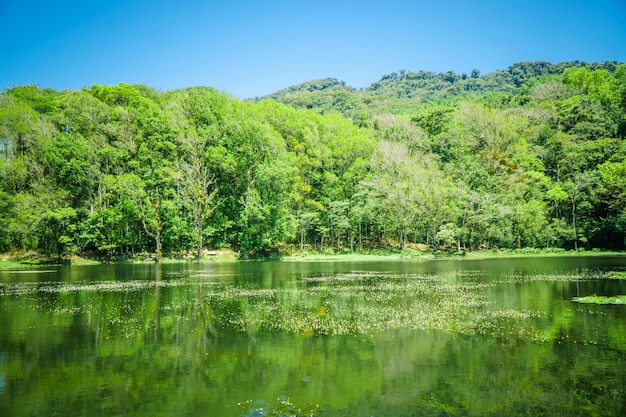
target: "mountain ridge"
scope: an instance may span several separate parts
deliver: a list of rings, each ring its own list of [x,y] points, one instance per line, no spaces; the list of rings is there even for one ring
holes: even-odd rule
[[[586,67],[592,70],[603,68],[613,73],[620,63],[616,61],[611,61],[588,63],[581,61],[565,61],[555,64],[540,60],[516,62],[507,68],[482,75],[479,69],[472,70],[469,74],[463,73],[459,74],[453,71],[437,72],[420,70],[416,72],[403,70],[383,75],[380,79],[371,83],[368,87],[359,89],[348,85],[344,81],[331,77],[307,81],[284,88],[268,95],[255,98],[256,102],[268,99],[299,108],[315,109],[321,113],[337,111],[356,121],[360,112],[371,113],[386,107],[385,111],[394,114],[401,114],[407,111],[406,104],[417,105],[443,100],[452,100],[495,93],[516,93],[533,79],[543,76],[560,75],[569,67]]]

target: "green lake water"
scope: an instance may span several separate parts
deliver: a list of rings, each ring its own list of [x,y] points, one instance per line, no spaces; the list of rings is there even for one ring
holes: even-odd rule
[[[351,416],[626,416],[626,305],[588,305],[572,303],[572,297],[595,294],[610,296],[626,294],[626,280],[607,279],[607,271],[626,271],[626,257],[539,257],[479,260],[440,260],[341,262],[252,262],[39,267],[27,270],[0,271],[0,416],[262,416],[266,415]]]

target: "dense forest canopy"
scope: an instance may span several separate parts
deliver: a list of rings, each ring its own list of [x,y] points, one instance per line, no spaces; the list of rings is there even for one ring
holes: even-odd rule
[[[507,70],[481,76],[479,69],[467,74],[399,71],[359,91],[333,79],[309,82],[258,100],[244,102],[205,86],[162,92],[143,85],[92,86],[77,90],[60,91],[29,85],[5,89],[0,95],[0,251],[32,250],[62,256],[85,252],[107,257],[125,257],[144,252],[157,253],[192,252],[199,256],[203,248],[233,247],[243,256],[273,254],[282,246],[293,250],[362,251],[377,247],[404,248],[414,242],[466,251],[487,248],[624,248],[626,231],[626,65],[610,62],[602,64],[534,62],[514,64]]]

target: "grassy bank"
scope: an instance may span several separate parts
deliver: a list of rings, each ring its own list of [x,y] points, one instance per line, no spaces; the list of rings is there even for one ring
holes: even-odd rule
[[[480,259],[526,257],[536,257],[540,256],[551,257],[557,256],[568,257],[609,256],[626,256],[626,251],[616,251],[594,250],[587,251],[583,250],[578,251],[557,249],[542,249],[527,248],[516,250],[484,250],[468,252],[451,252],[443,251],[435,252],[414,250],[410,249],[403,251],[377,251],[366,253],[339,253],[335,254],[321,253],[313,253],[309,252],[284,255],[276,258],[285,261],[301,261],[305,260],[318,261],[350,261],[388,259],[408,260],[413,259],[422,259],[426,260],[441,259]]]
[[[55,256],[50,256],[33,252],[15,252],[0,254],[0,269],[8,269],[29,267],[39,265],[87,265],[110,264],[137,263],[155,263],[155,254],[147,253],[143,253],[137,254],[133,257],[119,258],[121,257],[109,257],[95,256],[87,254],[67,256],[60,259]],[[205,251],[202,257],[201,261],[232,262],[238,260],[238,254],[230,250],[221,250],[217,251]],[[161,263],[179,263],[192,262],[196,261],[195,256],[190,253],[165,254],[161,258]]]
[[[425,260],[446,259],[469,260],[499,258],[530,257],[537,257],[541,256],[552,257],[626,256],[626,251],[584,250],[536,249],[527,248],[518,250],[486,250],[467,252],[453,252],[441,251],[437,252],[408,249],[403,251],[395,250],[381,250],[362,253],[345,253],[297,252],[268,257],[251,257],[249,261],[275,260],[280,261],[364,261],[387,260]],[[151,263],[155,262],[154,254],[139,254],[132,258],[121,259],[113,258],[100,258],[74,255],[60,260],[55,257],[51,257],[35,253],[30,252],[5,254],[0,255],[0,269],[22,268],[37,265],[58,265],[62,264],[85,265],[112,263]],[[218,251],[206,251],[201,258],[201,262],[232,262],[241,261],[238,253],[231,250],[222,250]],[[162,257],[161,263],[175,263],[196,262],[195,257],[190,254],[171,254]]]

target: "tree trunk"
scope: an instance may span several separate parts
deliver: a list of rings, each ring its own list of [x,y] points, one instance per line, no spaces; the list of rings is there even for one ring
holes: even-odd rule
[[[201,257],[201,253],[203,245],[202,227],[201,220],[200,221],[196,223],[197,243],[197,251],[196,258],[198,262],[200,261]]]
[[[249,199],[252,188],[254,182],[252,178],[251,167],[246,172],[246,190],[244,198],[244,212],[248,210],[249,204]],[[244,233],[243,238],[244,248],[241,256],[244,260],[248,259],[249,255],[249,232],[248,228],[249,226],[248,217],[247,213],[244,222]]]
[[[575,202],[573,202],[572,205],[572,223],[574,235],[574,248],[577,252],[578,248],[577,240],[576,218],[576,214],[575,213],[576,209]]]
[[[354,236],[352,231],[351,229],[349,238],[350,242],[350,249],[351,253],[354,253]]]
[[[162,253],[161,245],[160,228],[156,230],[155,236],[156,252],[156,256],[155,260],[156,262],[160,262],[161,261]]]

